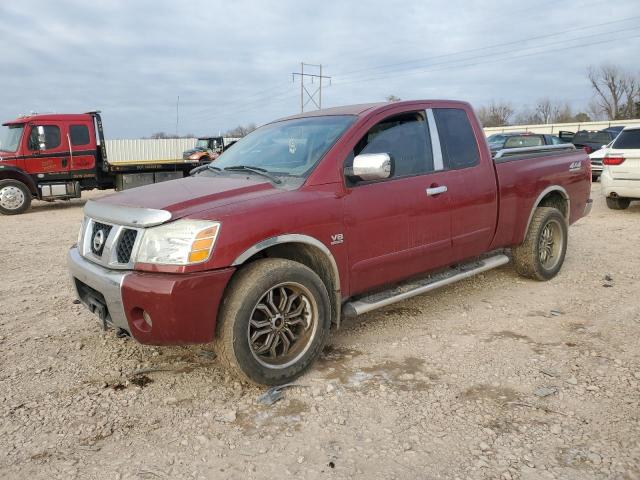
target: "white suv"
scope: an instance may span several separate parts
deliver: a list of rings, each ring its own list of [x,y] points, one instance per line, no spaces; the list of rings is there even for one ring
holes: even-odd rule
[[[634,126],[625,128],[608,148],[603,159],[603,169],[601,177],[602,190],[606,198],[608,208],[619,210],[627,208],[632,200],[640,200],[640,126]]]

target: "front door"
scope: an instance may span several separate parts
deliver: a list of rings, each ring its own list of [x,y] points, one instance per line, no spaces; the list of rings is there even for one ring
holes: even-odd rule
[[[25,168],[28,173],[37,174],[38,178],[46,180],[67,177],[70,167],[69,148],[66,139],[66,133],[61,125],[53,123],[43,122],[38,122],[30,125],[29,135],[26,138],[26,151],[28,157],[25,162]]]
[[[351,294],[357,294],[385,284],[392,283],[448,263],[450,251],[450,215],[448,207],[448,195],[431,190],[439,185],[441,172],[436,170],[425,111],[418,111],[389,117],[376,124],[355,146],[346,163],[352,162],[354,156],[363,153],[388,153],[394,160],[394,170],[390,178],[382,181],[362,182],[355,179],[348,179],[345,207],[346,242],[348,246]]]

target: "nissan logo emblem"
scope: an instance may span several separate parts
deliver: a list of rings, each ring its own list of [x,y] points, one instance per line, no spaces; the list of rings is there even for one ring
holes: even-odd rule
[[[99,252],[102,247],[104,243],[105,239],[104,231],[102,230],[98,230],[95,234],[93,238],[93,245],[94,251]]]

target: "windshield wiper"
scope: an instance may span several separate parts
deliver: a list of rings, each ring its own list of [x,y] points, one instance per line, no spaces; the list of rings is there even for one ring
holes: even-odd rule
[[[212,170],[218,173],[222,171],[219,167],[215,167],[210,162],[209,164],[203,165],[196,167],[189,172],[189,175],[194,175],[203,171],[208,170]]]
[[[225,171],[245,171],[254,173],[268,178],[277,184],[281,184],[282,180],[274,175],[270,173],[265,169],[258,167],[242,165],[237,165],[224,168]]]

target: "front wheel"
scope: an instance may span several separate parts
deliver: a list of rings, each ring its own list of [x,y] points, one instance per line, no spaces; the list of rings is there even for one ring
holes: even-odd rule
[[[7,215],[14,215],[23,213],[28,210],[31,204],[31,193],[24,183],[14,180],[9,179],[0,181],[0,213]]]
[[[558,273],[564,261],[567,247],[568,230],[566,220],[558,209],[551,207],[539,207],[535,210],[524,243],[513,249],[513,257],[516,270],[522,276],[542,281],[551,279]]]
[[[328,336],[331,320],[331,310],[328,292],[322,281],[315,272],[300,263],[283,259],[261,259],[250,264],[237,273],[230,284],[220,310],[215,347],[223,363],[233,371],[248,380],[257,384],[276,385],[290,382],[303,373],[310,366],[320,353]]]
[[[628,208],[630,204],[630,198],[612,197],[606,197],[606,204],[609,209],[619,210],[623,210]]]

